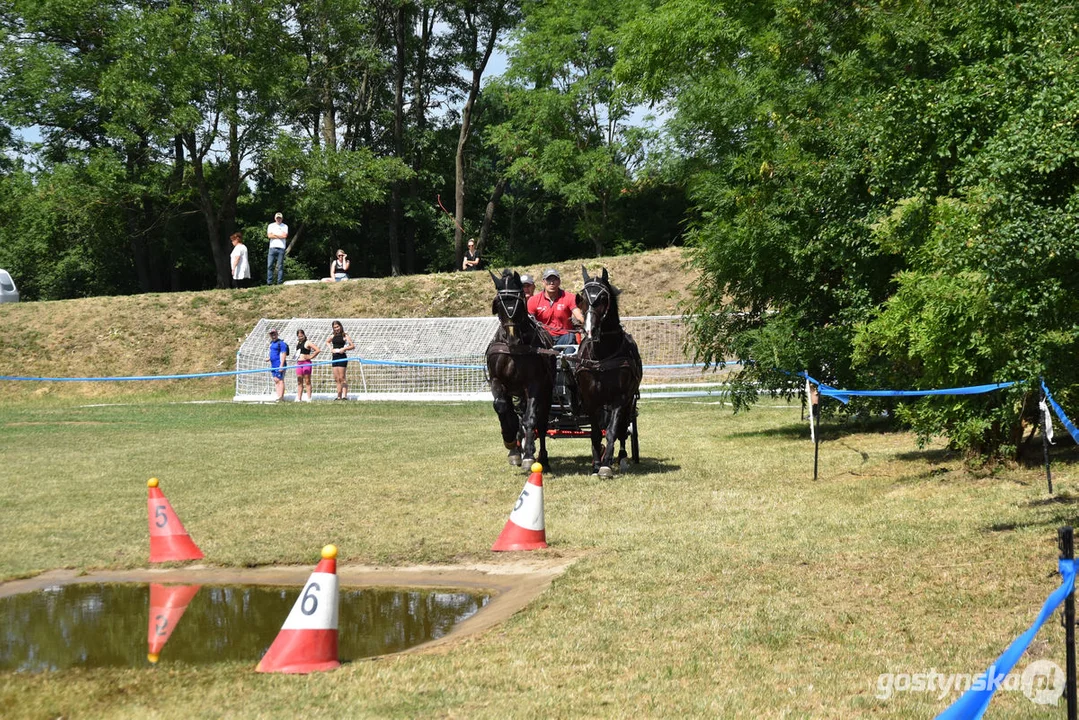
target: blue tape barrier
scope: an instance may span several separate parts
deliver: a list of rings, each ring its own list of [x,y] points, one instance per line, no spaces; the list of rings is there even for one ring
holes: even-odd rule
[[[0,381],[74,382],[139,381],[193,379],[273,372],[282,368],[268,368],[184,374],[141,376],[56,377],[0,375]],[[379,360],[351,357],[347,362],[373,366],[382,366],[485,371],[485,365],[448,364]],[[683,368],[702,367],[698,362],[688,364],[654,365],[643,366],[648,369]],[[333,360],[311,362],[311,367],[332,365]],[[283,367],[284,370],[295,369],[295,365]]]
[[[980,394],[1010,387],[1019,384],[1015,381],[946,389],[916,390],[843,390],[832,387],[816,379],[804,372],[797,372],[796,375],[807,379],[816,385],[822,395],[835,399],[845,404],[849,402],[850,397],[911,397],[953,395],[965,395]]]
[[[1079,444],[1079,431],[1052,396],[1043,380],[1041,380],[1041,387],[1049,404],[1053,409],[1056,415],[1074,440]]]
[[[977,720],[982,717],[996,691],[1022,655],[1028,648],[1038,631],[1045,622],[1074,589],[1076,569],[1075,560],[1060,559],[1057,566],[1064,582],[1047,599],[1032,626],[1010,644],[985,673],[975,677],[970,689],[941,714],[937,716],[937,720]]]

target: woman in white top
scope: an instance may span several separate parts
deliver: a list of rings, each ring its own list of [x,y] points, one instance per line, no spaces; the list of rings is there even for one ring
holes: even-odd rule
[[[247,247],[243,244],[241,233],[237,232],[230,236],[233,248],[230,254],[232,273],[233,288],[246,288],[250,286],[251,274]]]

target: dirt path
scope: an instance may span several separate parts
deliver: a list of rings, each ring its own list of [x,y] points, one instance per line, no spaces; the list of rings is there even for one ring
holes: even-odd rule
[[[402,652],[423,652],[446,648],[466,638],[477,635],[499,624],[524,608],[572,564],[580,556],[531,557],[487,564],[393,567],[340,565],[337,572],[342,587],[438,588],[483,591],[491,594],[491,601],[476,614],[459,623],[445,636],[408,649]],[[0,583],[0,597],[77,583],[162,583],[228,585],[303,585],[312,571],[312,566],[273,566],[257,568],[223,568],[193,565],[184,568],[101,571],[83,573],[73,570],[54,570],[29,578]]]

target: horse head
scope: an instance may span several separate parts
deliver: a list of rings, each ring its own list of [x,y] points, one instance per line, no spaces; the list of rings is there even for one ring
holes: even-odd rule
[[[492,304],[492,313],[498,316],[501,324],[511,342],[518,341],[524,328],[528,325],[527,301],[524,294],[523,285],[517,272],[504,268],[500,278],[489,271],[497,292]]]
[[[617,297],[620,291],[610,283],[607,268],[602,268],[602,275],[590,277],[586,269],[582,264],[582,273],[584,284],[581,291],[576,298],[577,305],[584,308],[584,333],[587,339],[592,339],[594,333],[598,334],[604,329],[609,329],[620,325],[617,306]]]

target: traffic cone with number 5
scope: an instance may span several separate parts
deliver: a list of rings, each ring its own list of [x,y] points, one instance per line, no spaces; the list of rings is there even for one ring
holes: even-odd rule
[[[202,559],[204,556],[198,546],[194,543],[158,486],[160,481],[156,478],[151,478],[147,484],[149,489],[148,506],[148,516],[150,539],[150,562],[182,561]]]
[[[546,548],[544,517],[542,474],[542,464],[534,463],[531,467],[531,473],[502,532],[492,547],[493,551],[529,550]]]
[[[338,610],[339,598],[336,565],[337,547],[328,544],[322,550],[322,559],[311,574],[278,635],[257,666],[257,672],[304,673],[333,669],[340,665],[338,657]]]

